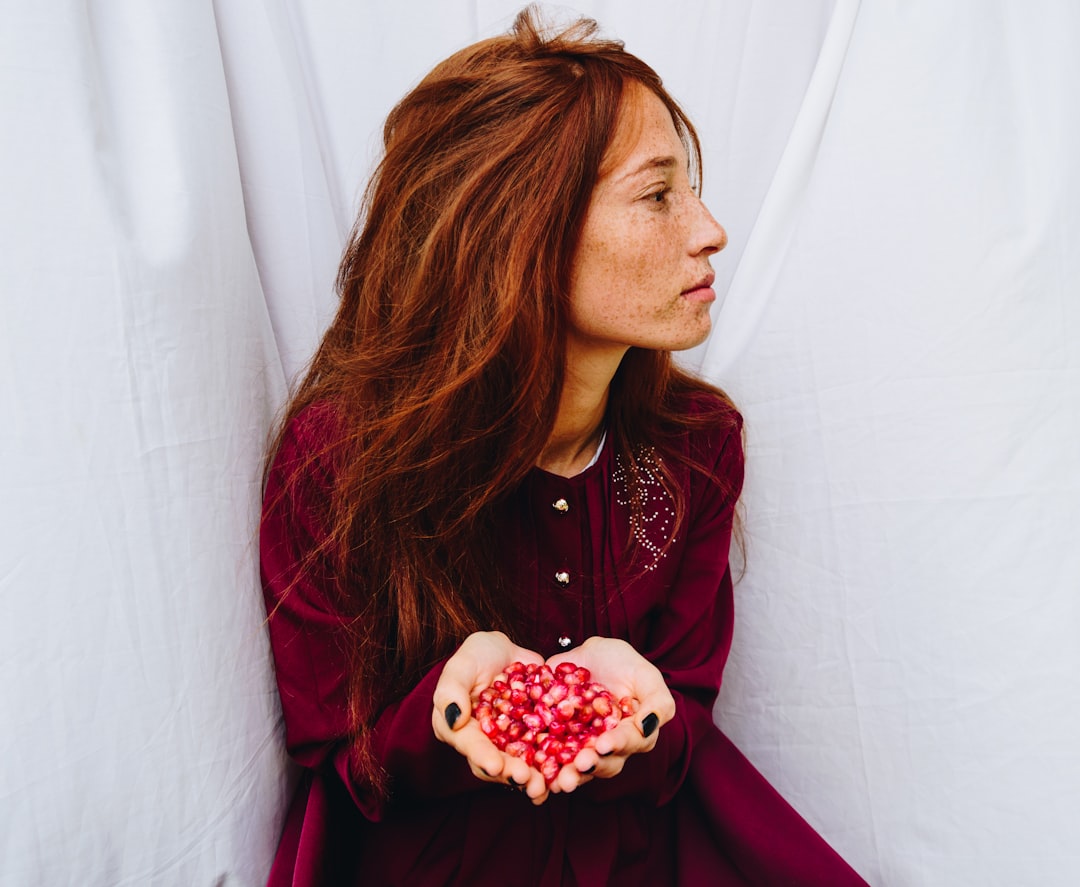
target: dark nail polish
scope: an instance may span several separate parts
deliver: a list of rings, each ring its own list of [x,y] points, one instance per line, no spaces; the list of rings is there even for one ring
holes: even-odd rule
[[[593,773],[596,769],[596,765],[594,765],[589,768],[583,771],[582,770],[583,775],[588,775]]]
[[[522,783],[518,783],[512,776],[508,778],[508,784],[515,788],[520,788],[522,785]]]
[[[481,771],[487,776],[492,779],[492,774],[487,771],[486,768],[480,767]]]
[[[654,713],[650,713],[642,720],[642,731],[645,738],[651,736],[658,726],[659,720],[658,716]]]
[[[610,750],[606,752],[600,754],[601,757],[605,757],[610,756],[613,752],[615,750]]]
[[[454,726],[461,714],[461,710],[457,703],[452,702],[445,708],[445,719],[450,729],[453,729]]]

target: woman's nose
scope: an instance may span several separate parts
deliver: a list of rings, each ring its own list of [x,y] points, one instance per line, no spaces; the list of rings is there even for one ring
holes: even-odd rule
[[[726,231],[720,223],[716,221],[703,202],[699,198],[700,215],[695,253],[704,252],[711,254],[721,251],[727,245],[728,239]]]

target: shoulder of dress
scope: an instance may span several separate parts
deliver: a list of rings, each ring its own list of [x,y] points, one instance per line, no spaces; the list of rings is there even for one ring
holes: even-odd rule
[[[291,437],[299,443],[317,447],[321,444],[331,443],[341,438],[342,433],[340,412],[334,404],[328,401],[317,401],[306,406],[290,420],[286,429],[286,436]]]
[[[688,415],[701,418],[714,420],[715,426],[729,430],[741,429],[743,422],[742,416],[730,399],[718,392],[709,390],[699,390],[685,394],[682,407]]]
[[[294,480],[314,474],[326,478],[334,474],[335,458],[344,439],[340,412],[331,402],[318,401],[303,408],[287,422],[274,455],[272,471]]]
[[[683,452],[692,463],[701,466],[714,466],[725,452],[741,461],[742,449],[743,417],[730,400],[721,394],[708,391],[696,391],[685,394],[682,402],[677,405],[677,410],[688,418],[681,434]]]

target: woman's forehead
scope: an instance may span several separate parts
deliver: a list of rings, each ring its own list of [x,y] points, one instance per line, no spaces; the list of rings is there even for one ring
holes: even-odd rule
[[[600,179],[617,179],[632,173],[639,167],[679,166],[685,169],[689,165],[683,141],[679,136],[670,112],[665,103],[649,89],[633,81],[625,88],[620,106],[615,133],[606,151],[599,171]]]

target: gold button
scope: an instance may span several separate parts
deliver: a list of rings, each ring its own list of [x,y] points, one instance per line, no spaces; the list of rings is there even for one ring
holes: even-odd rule
[[[564,514],[568,512],[570,507],[568,501],[564,498],[559,498],[552,503],[552,508],[560,514]]]
[[[565,650],[569,648],[572,643],[572,639],[569,637],[564,635],[559,637],[557,642],[559,647]]]
[[[569,573],[565,571],[560,571],[555,574],[555,581],[560,585],[566,587],[570,582],[571,578]]]

